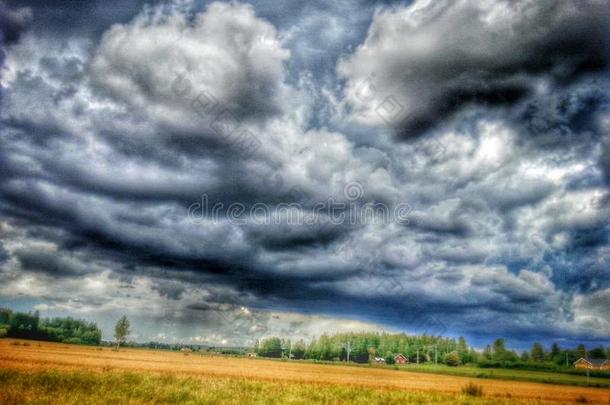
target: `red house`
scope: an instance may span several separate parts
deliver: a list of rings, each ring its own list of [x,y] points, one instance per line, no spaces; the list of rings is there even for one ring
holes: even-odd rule
[[[398,354],[394,356],[395,362],[395,364],[406,364],[409,362],[407,358],[402,354]]]

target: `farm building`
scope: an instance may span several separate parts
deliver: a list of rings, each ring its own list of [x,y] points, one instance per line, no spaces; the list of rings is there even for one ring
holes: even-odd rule
[[[581,358],[574,362],[574,367],[581,369],[604,370],[610,370],[610,360],[602,359]]]
[[[385,359],[382,357],[374,357],[374,362],[380,364],[381,364],[385,363]]]
[[[188,347],[183,347],[179,350],[182,352],[186,352],[187,353],[192,352],[192,349]]]
[[[396,364],[405,364],[409,363],[408,358],[402,354],[398,353],[400,354],[396,354],[394,358]]]

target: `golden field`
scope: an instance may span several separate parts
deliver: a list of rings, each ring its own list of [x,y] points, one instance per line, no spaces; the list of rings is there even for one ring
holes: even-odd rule
[[[0,403],[290,403],[415,403],[514,404],[587,403],[610,404],[610,390],[595,388],[473,378],[400,371],[370,367],[360,367],[239,358],[138,349],[123,349],[117,351],[107,348],[7,339],[0,339]],[[484,395],[479,398],[463,395],[460,390],[471,381],[482,387]]]

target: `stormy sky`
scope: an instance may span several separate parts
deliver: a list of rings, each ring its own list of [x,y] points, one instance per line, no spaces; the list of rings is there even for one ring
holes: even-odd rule
[[[154,1],[0,1],[0,305],[19,310],[40,310],[43,316],[68,315],[97,321],[109,340],[113,324],[123,312],[133,321],[133,340],[239,345],[265,335],[311,338],[325,331],[378,330],[463,336],[478,347],[502,335],[511,347],[527,347],[534,341],[610,343],[610,3],[606,0],[533,0],[297,1],[207,2],[192,0]]]

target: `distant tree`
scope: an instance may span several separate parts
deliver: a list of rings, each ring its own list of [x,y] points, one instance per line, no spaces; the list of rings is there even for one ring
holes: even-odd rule
[[[333,360],[333,358],[339,356],[339,348],[335,344],[332,337],[325,333],[320,336],[318,343],[319,347],[319,359],[328,361]]]
[[[374,347],[370,347],[367,349],[369,361],[373,361],[376,356],[376,348]]]
[[[551,346],[551,349],[549,353],[549,360],[559,365],[564,364],[565,362],[565,355],[562,351],[558,343],[554,342],[553,342]]]
[[[483,358],[487,360],[491,360],[493,355],[492,350],[490,345],[487,345],[484,349],[482,354]]]
[[[460,357],[460,361],[463,363],[467,363],[472,361],[469,350],[468,346],[464,337],[460,336],[458,340],[457,347],[457,351]]]
[[[7,325],[10,323],[10,319],[12,312],[10,309],[4,308],[0,308],[0,325]]]
[[[587,356],[587,351],[586,347],[582,344],[579,344],[576,349],[576,353],[575,353],[577,358],[586,358]]]
[[[27,313],[13,312],[7,309],[0,309],[0,327],[3,331],[2,334],[11,337],[59,342],[85,344],[99,344],[101,340],[101,332],[95,323],[71,318],[40,318],[39,312]]]
[[[494,341],[493,346],[493,358],[496,360],[503,360],[504,357],[506,352],[505,343],[504,339],[500,338]]]
[[[276,358],[280,358],[282,355],[282,340],[277,337],[270,337],[272,338],[265,339],[260,343],[259,350],[258,354],[264,357]]]
[[[481,358],[482,357],[480,353],[475,350],[474,348],[470,348],[469,353],[469,362],[479,362]]]
[[[130,323],[124,314],[118,321],[115,327],[115,331],[116,347],[118,351],[120,344],[125,342],[126,338],[130,333]]]
[[[446,365],[454,367],[458,366],[460,363],[460,357],[458,352],[456,351],[452,351],[454,352],[446,353],[443,357],[443,361]]]
[[[391,365],[395,364],[395,357],[391,353],[387,353],[386,357],[385,355],[385,360],[386,364]]]
[[[593,349],[589,352],[589,357],[594,358],[605,359],[606,357],[606,352],[603,347],[604,346],[600,346]]]
[[[558,343],[554,342],[553,342],[551,346],[550,354],[551,358],[553,358],[561,354],[561,349]]]
[[[514,362],[518,361],[519,357],[515,351],[513,350],[508,350],[506,351],[505,351],[502,361],[513,362]]]
[[[464,337],[462,336],[460,336],[458,340],[457,347],[458,352],[467,352],[468,350],[468,346],[466,341]]]
[[[539,343],[538,344],[537,342],[533,344],[531,351],[531,357],[532,361],[536,362],[540,362],[544,361],[544,350],[543,346]]]
[[[9,322],[10,326],[10,335],[13,337],[30,338],[35,336],[37,332],[38,328],[39,319],[34,315],[30,313],[23,313],[15,312],[11,314]]]
[[[305,355],[306,349],[306,345],[304,341],[303,340],[299,340],[293,345],[292,350],[292,355],[293,355],[295,359],[303,359]]]
[[[308,345],[306,349],[305,355],[304,358],[309,359],[316,359],[318,355],[317,344],[317,340],[315,336],[314,336]]]
[[[525,362],[529,362],[530,358],[529,352],[524,350],[521,355],[520,357],[521,361]]]
[[[281,341],[282,354],[281,355],[282,358],[289,358],[290,354],[291,354],[292,344],[290,340],[291,339],[280,339]]]

